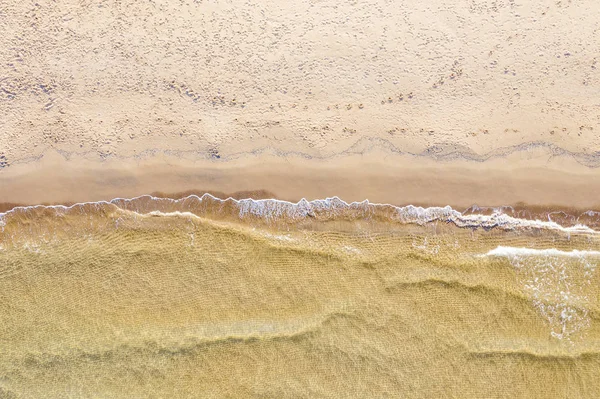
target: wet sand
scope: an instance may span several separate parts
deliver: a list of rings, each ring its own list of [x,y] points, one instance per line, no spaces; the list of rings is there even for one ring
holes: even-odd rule
[[[360,201],[367,199],[373,202],[400,205],[452,206],[457,209],[465,209],[473,205],[484,206],[511,206],[521,203],[531,206],[543,206],[556,209],[575,208],[581,211],[599,209],[600,187],[600,170],[579,164],[572,156],[551,158],[543,151],[511,154],[481,162],[470,160],[437,160],[427,156],[408,156],[375,151],[367,154],[339,156],[320,160],[264,155],[228,161],[197,159],[192,160],[174,156],[156,156],[145,159],[111,159],[100,162],[72,156],[67,160],[58,154],[49,153],[38,161],[20,164],[2,171],[1,180],[0,202],[29,205],[42,204],[58,204],[127,198],[158,192],[170,195],[191,190],[201,195],[205,192],[224,193],[267,191],[274,198],[297,201],[302,198],[315,199],[337,196],[348,201]]]

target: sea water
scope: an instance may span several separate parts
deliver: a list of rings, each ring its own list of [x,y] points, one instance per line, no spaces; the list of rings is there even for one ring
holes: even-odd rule
[[[521,218],[500,209],[490,213],[462,213],[449,207],[427,208],[361,202],[347,203],[338,198],[293,203],[275,200],[220,199],[207,195],[174,200],[147,196],[65,206],[18,207],[0,215],[0,397],[77,397],[120,398],[145,397],[267,397],[271,398],[418,397],[599,397],[600,387],[596,373],[600,366],[599,280],[600,244],[597,230],[575,220],[565,225],[551,220]]]

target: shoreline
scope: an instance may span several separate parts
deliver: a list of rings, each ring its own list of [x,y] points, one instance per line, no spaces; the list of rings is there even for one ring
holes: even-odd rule
[[[100,162],[78,157],[65,158],[56,152],[49,152],[39,160],[13,166],[0,171],[0,213],[18,206],[47,205],[66,205],[85,202],[109,201],[115,198],[133,198],[145,195],[175,199],[208,193],[219,198],[276,199],[295,203],[304,198],[311,200],[338,197],[348,202],[359,202],[367,199],[372,203],[387,204],[395,206],[450,207],[461,212],[482,213],[501,207],[512,208],[511,212],[528,220],[562,213],[562,219],[566,220],[600,207],[600,170],[584,166],[569,158],[550,158],[544,153],[513,154],[508,157],[480,162],[463,160],[445,161],[379,153],[372,153],[317,160],[262,155],[233,161],[190,160],[179,157],[155,156],[144,160],[114,159]]]
[[[374,203],[367,200],[356,202],[348,202],[336,197],[308,201],[304,198],[295,203],[272,198],[258,199],[249,198],[237,199],[230,197],[219,198],[206,192],[200,196],[193,194],[177,199],[144,195],[133,198],[115,198],[109,201],[81,202],[68,205],[41,205],[19,206],[0,213],[0,226],[3,232],[8,220],[52,215],[48,210],[54,211],[56,216],[80,215],[85,214],[89,216],[96,213],[101,216],[111,207],[141,216],[188,216],[225,221],[229,220],[244,221],[259,220],[272,227],[280,222],[293,224],[310,221],[318,223],[336,221],[358,222],[362,221],[392,223],[408,225],[414,224],[424,226],[441,222],[462,229],[502,230],[507,231],[518,229],[538,231],[558,231],[569,234],[590,234],[595,235],[600,227],[600,212],[584,212],[578,216],[559,211],[548,212],[541,214],[532,214],[527,208],[519,209],[504,207],[490,209],[472,208],[462,212],[449,207],[416,207],[412,205],[399,206],[383,203]],[[553,221],[549,215],[563,214]],[[581,216],[586,220],[580,221]]]

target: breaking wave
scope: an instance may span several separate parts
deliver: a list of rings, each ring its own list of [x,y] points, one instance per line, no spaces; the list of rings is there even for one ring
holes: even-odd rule
[[[534,215],[529,218],[514,216],[515,210],[510,207],[491,208],[491,211],[473,206],[463,213],[448,206],[442,207],[398,206],[387,204],[373,203],[366,200],[359,202],[347,202],[337,197],[312,200],[302,199],[296,203],[277,199],[237,199],[231,198],[221,199],[208,193],[201,196],[192,195],[179,199],[162,198],[149,195],[145,195],[129,199],[117,198],[107,201],[87,202],[70,205],[45,205],[19,206],[0,214],[0,229],[13,217],[26,218],[49,212],[56,215],[77,214],[93,212],[99,213],[120,210],[132,212],[136,214],[153,216],[192,215],[213,219],[223,218],[250,219],[262,221],[269,224],[283,223],[297,223],[305,221],[360,220],[385,221],[406,224],[415,224],[422,225],[435,222],[443,222],[453,224],[461,228],[499,229],[503,230],[524,229],[556,230],[568,233],[587,233],[594,234],[598,231],[589,226],[597,227],[596,212],[588,211],[577,217],[565,214],[560,223],[551,219],[552,212]],[[581,219],[591,223],[581,223]]]

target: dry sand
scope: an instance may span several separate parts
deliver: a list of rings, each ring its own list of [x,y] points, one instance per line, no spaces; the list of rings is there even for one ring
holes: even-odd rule
[[[597,68],[598,10],[595,1],[526,2],[473,0],[426,3],[305,1],[274,4],[200,1],[102,2],[78,1],[7,2],[0,11],[0,55],[3,60],[0,72],[0,202],[29,203],[102,199],[158,191],[266,189],[283,198],[320,197],[335,194],[353,199],[463,205],[494,205],[518,202],[594,206],[597,186],[580,183],[597,181],[600,120],[599,77]],[[187,179],[177,169],[166,166],[154,174],[158,165],[185,162]],[[578,195],[560,195],[560,187],[565,184]],[[92,184],[86,172],[98,177]],[[490,193],[490,184],[501,189]],[[284,185],[292,179],[295,189]]]

